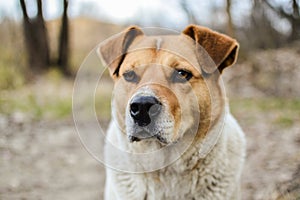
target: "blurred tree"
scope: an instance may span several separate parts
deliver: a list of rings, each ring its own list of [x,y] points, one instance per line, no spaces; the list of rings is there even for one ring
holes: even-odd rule
[[[300,11],[299,0],[287,0],[275,3],[270,0],[252,0],[252,7],[250,19],[251,22],[249,27],[245,29],[245,34],[247,38],[251,38],[251,41],[246,42],[249,48],[261,48],[259,49],[277,48],[289,44],[294,41],[300,39]],[[290,30],[286,32],[280,32],[280,26],[277,20],[283,20],[290,25]]]
[[[249,40],[244,41],[248,49],[248,50],[252,48],[266,49],[271,48],[276,48],[280,46],[284,43],[284,37],[281,33],[276,30],[272,23],[274,20],[269,14],[269,10],[265,3],[264,4],[265,0],[252,0],[252,7],[250,19],[250,26],[245,29],[245,34],[247,39]],[[251,38],[251,40],[248,39]]]
[[[188,2],[187,4],[187,0],[180,0],[180,2],[179,2],[182,9],[186,15],[188,20],[188,23],[191,24],[197,24],[196,18],[195,17],[193,13],[189,7]]]
[[[34,73],[40,73],[45,70],[49,69],[52,66],[58,66],[61,71],[66,75],[70,75],[68,60],[69,56],[69,28],[67,11],[68,7],[68,0],[63,0],[63,9],[62,22],[60,32],[58,54],[58,58],[56,59],[50,60],[48,35],[43,14],[42,4],[42,0],[36,0],[37,8],[37,14],[34,18],[29,18],[26,5],[25,0],[20,0],[20,4],[22,9],[23,17],[23,25],[25,45],[26,45],[28,56],[28,63],[30,67]]]
[[[41,0],[37,0],[37,16],[31,19],[29,17],[27,11],[26,5],[24,0],[20,0],[20,2],[23,14],[23,24],[25,44],[27,49],[29,65],[35,72],[39,72],[49,67],[50,62],[49,55],[49,48],[47,32],[44,19],[43,17],[42,2]]]
[[[232,1],[230,0],[226,0],[226,7],[227,19],[228,17],[227,22],[227,34],[230,36],[235,37],[234,26],[232,20],[231,9]]]
[[[290,1],[286,4],[276,7],[271,4],[269,0],[268,1],[266,0],[265,2],[268,6],[270,8],[280,16],[288,20],[291,25],[291,30],[288,39],[291,43],[292,41],[300,39],[300,1],[298,0],[288,0]]]
[[[70,75],[69,66],[69,25],[67,12],[68,6],[68,0],[64,0],[63,14],[62,18],[62,22],[60,32],[59,45],[58,54],[59,52],[57,64],[59,65],[62,71],[65,75]]]

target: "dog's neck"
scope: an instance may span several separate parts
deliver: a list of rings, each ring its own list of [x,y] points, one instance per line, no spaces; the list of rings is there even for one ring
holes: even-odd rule
[[[180,174],[183,173],[188,172],[193,169],[199,165],[205,160],[209,157],[212,152],[217,151],[214,149],[218,148],[218,146],[222,137],[224,125],[229,112],[229,107],[228,109],[227,103],[224,104],[226,104],[223,108],[223,110],[217,121],[209,127],[208,132],[205,137],[206,138],[202,138],[201,137],[201,141],[198,141],[200,138],[196,138],[190,146],[184,153],[174,164],[169,166],[174,171],[175,171]]]

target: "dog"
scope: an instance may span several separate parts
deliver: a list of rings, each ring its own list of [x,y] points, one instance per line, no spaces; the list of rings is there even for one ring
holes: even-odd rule
[[[222,71],[236,62],[239,48],[237,41],[227,36],[204,27],[195,25],[189,25],[179,34],[146,35],[140,27],[132,26],[116,36],[109,39],[100,45],[97,51],[103,63],[108,67],[110,75],[115,82],[112,104],[112,118],[106,136],[105,158],[107,163],[105,192],[104,198],[108,200],[123,199],[139,200],[144,199],[173,199],[232,200],[240,198],[240,181],[245,155],[246,143],[244,134],[234,117],[230,113],[227,100],[224,93],[221,78]]]

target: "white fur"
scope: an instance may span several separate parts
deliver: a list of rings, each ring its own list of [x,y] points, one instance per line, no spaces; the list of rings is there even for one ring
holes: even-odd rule
[[[157,38],[156,43],[156,51],[160,50],[162,42],[162,38]]]
[[[245,140],[243,131],[231,114],[228,111],[225,115],[225,121],[224,126],[216,144],[212,150],[207,154],[205,158],[201,158],[198,146],[193,146],[174,163],[160,170],[148,173],[135,174],[122,172],[109,168],[106,171],[106,177],[105,200],[119,200],[123,199],[138,200],[145,199],[149,200],[166,199],[178,200],[187,199],[218,200],[234,200],[239,199],[239,192],[241,172],[245,157]],[[130,152],[130,145],[124,133],[120,132],[116,125],[112,120],[108,132],[108,140],[116,146],[121,146]],[[113,159],[120,159],[112,152],[106,151],[106,155]],[[126,165],[126,158],[122,158]]]

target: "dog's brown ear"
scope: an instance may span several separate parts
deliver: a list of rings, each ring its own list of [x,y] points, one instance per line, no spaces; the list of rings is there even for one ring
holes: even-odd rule
[[[190,25],[183,30],[183,34],[187,35],[197,42],[197,46],[198,45],[202,46],[206,51],[214,62],[215,66],[206,65],[202,66],[202,70],[204,70],[204,72],[209,74],[214,72],[217,69],[214,67],[216,66],[220,72],[221,73],[225,67],[230,66],[236,62],[238,53],[239,45],[237,41],[223,34],[218,33],[207,28],[195,25]]]
[[[104,65],[108,66],[110,73],[110,74],[113,78],[119,76],[119,69],[126,55],[127,50],[134,40],[134,39],[140,35],[144,35],[142,31],[139,27],[135,26],[131,26],[126,29],[126,30],[101,44],[98,50],[98,52]]]

